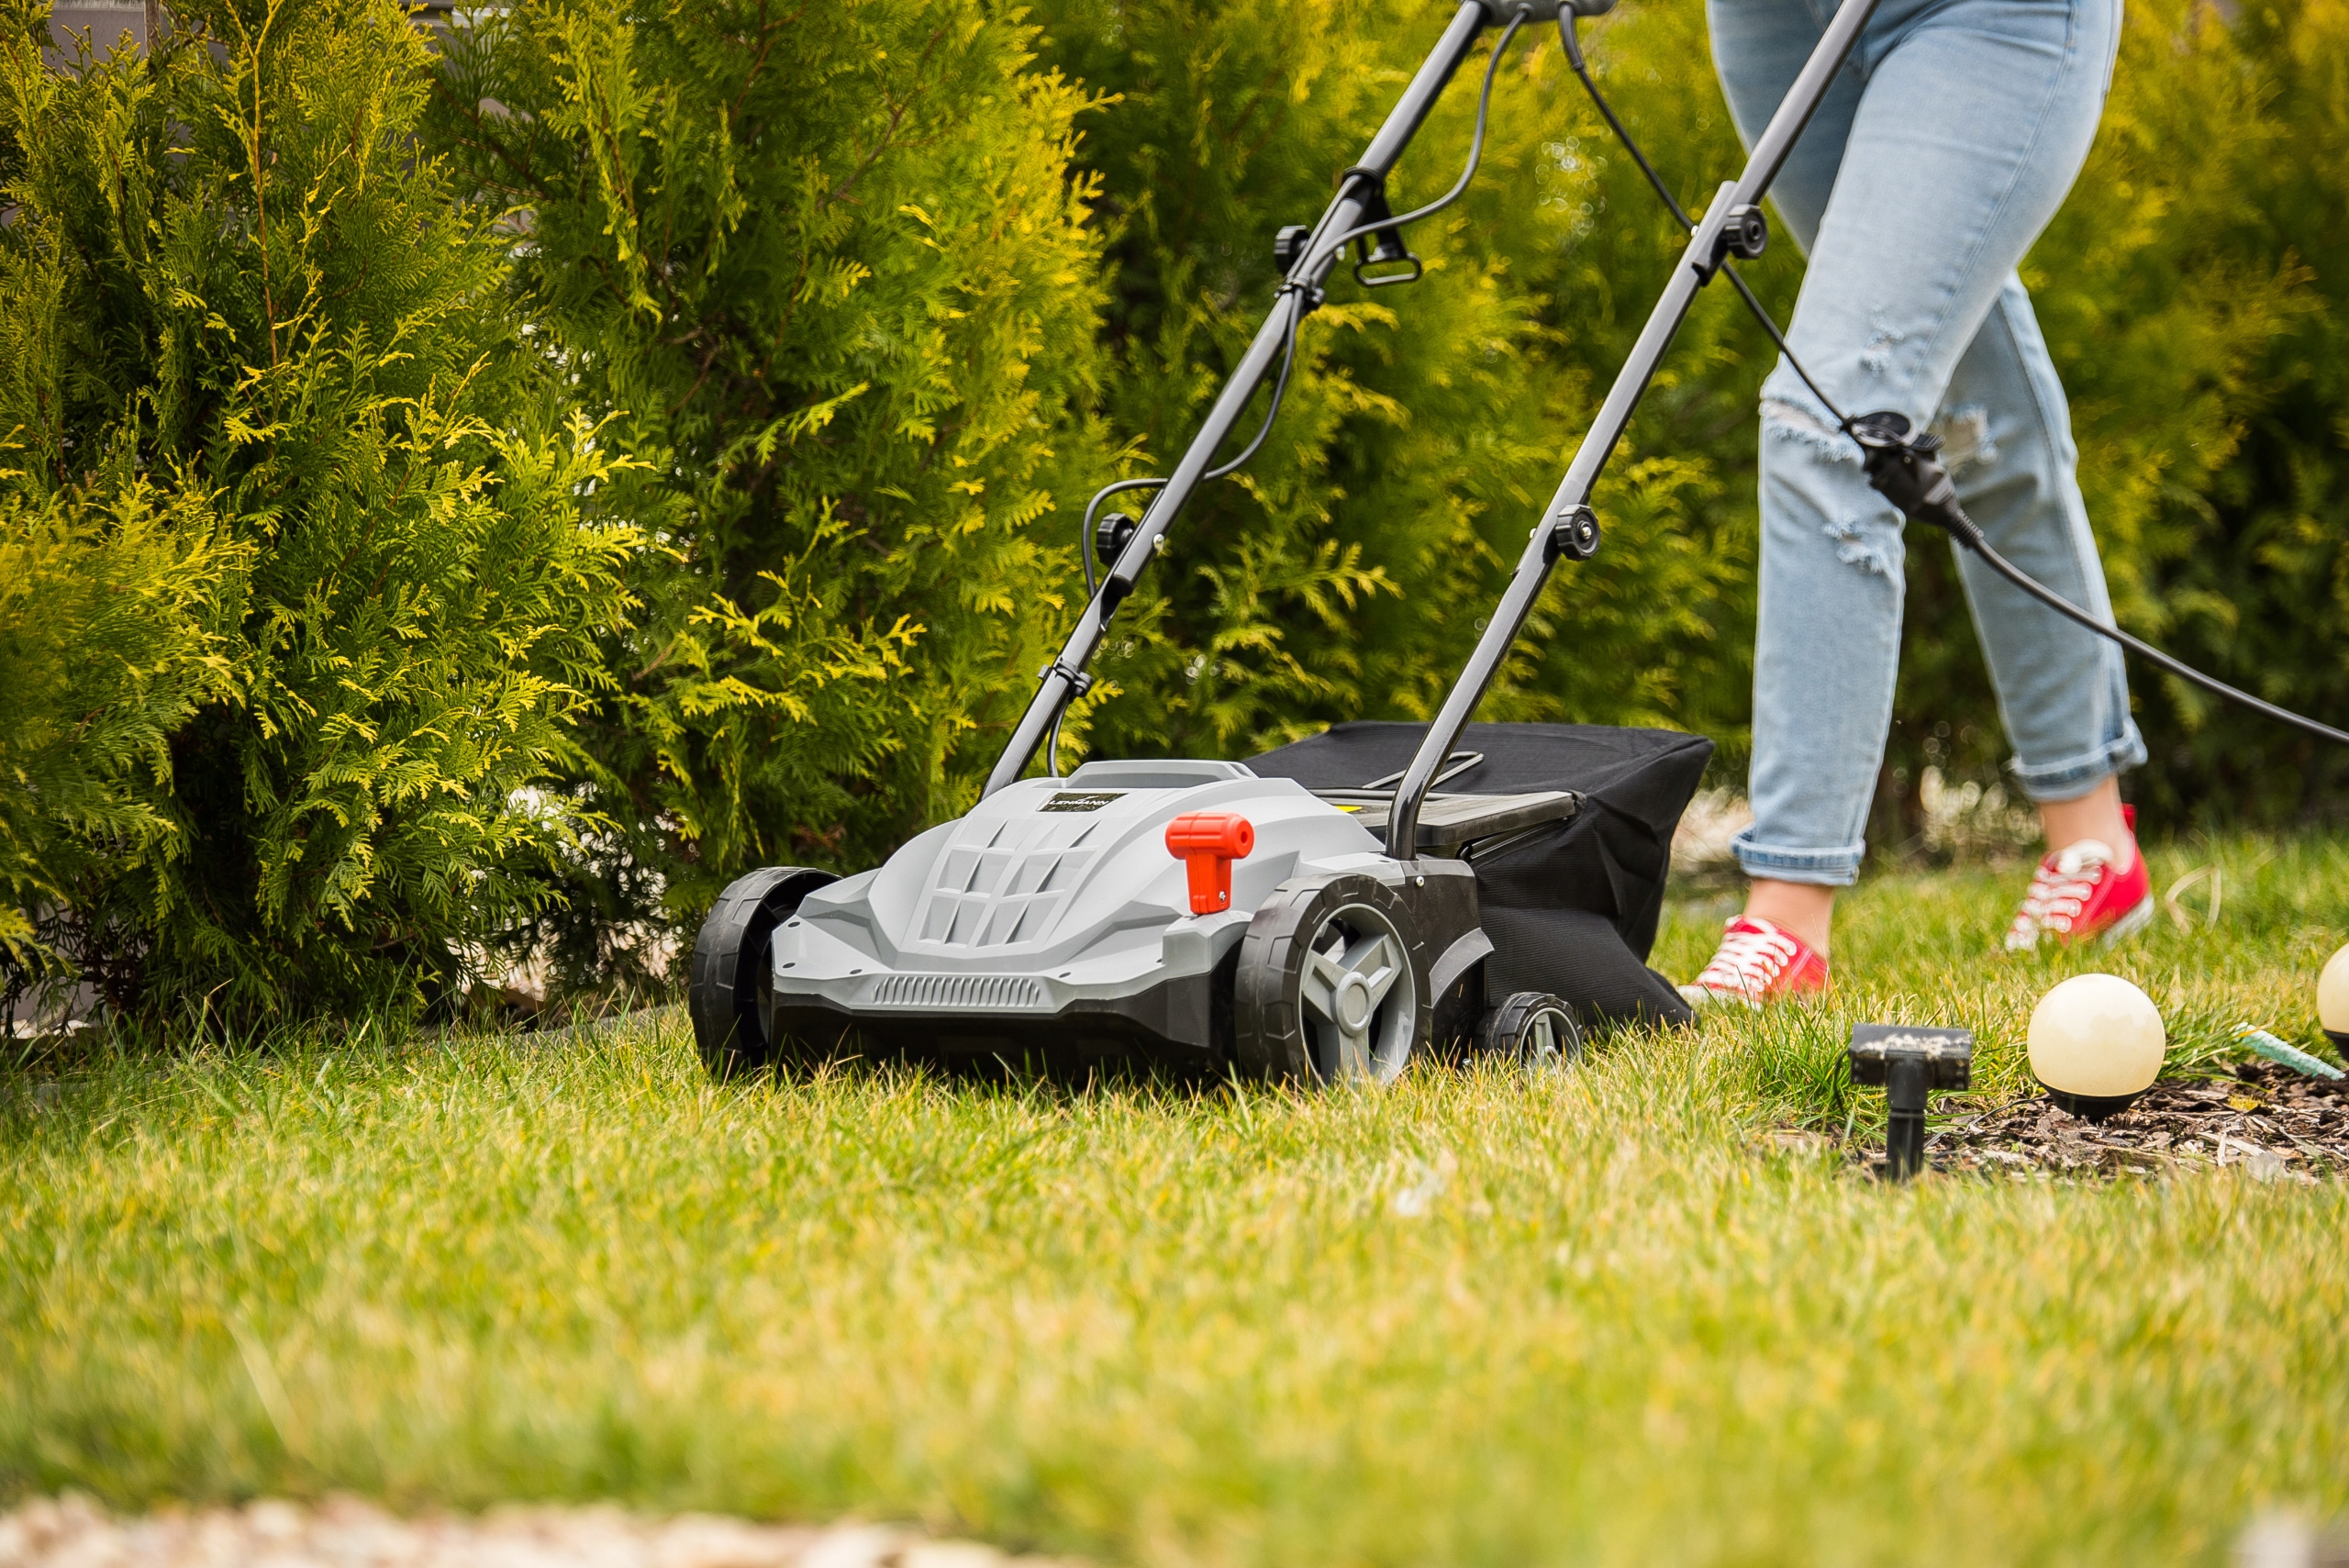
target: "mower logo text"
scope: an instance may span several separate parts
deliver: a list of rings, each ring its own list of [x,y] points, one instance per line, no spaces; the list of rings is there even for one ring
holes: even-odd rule
[[[1040,810],[1046,812],[1095,812],[1122,797],[1123,792],[1058,792]]]

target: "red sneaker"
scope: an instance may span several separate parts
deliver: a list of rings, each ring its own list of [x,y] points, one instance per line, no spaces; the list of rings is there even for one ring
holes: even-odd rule
[[[1693,1007],[1725,1002],[1753,1007],[1766,1000],[1825,992],[1829,986],[1829,962],[1801,940],[1768,920],[1742,915],[1726,923],[1724,936],[1716,954],[1694,982],[1677,988]]]
[[[2134,839],[2134,806],[2122,807],[2130,836],[2131,863],[2126,871],[2114,871],[2115,850],[2097,840],[2083,840],[2043,858],[2003,940],[2009,951],[2031,951],[2043,936],[2061,944],[2097,939],[2109,945],[2135,934],[2151,921],[2156,909],[2145,864]]]

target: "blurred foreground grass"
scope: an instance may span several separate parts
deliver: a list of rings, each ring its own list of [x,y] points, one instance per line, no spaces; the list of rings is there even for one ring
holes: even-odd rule
[[[2017,872],[1883,877],[1847,905],[1832,1004],[1602,1042],[1578,1072],[1542,1083],[1422,1069],[1389,1093],[1060,1091],[851,1072],[796,1085],[711,1086],[674,1013],[595,1035],[331,1050],[310,1044],[0,1074],[0,1493],[83,1487],[116,1503],[352,1488],[406,1507],[584,1496],[780,1517],[860,1511],[1116,1561],[1162,1564],[2211,1561],[2264,1507],[2330,1513],[2349,1503],[2349,1207],[2339,1186],[2261,1185],[2231,1173],[2110,1185],[1939,1179],[1884,1191],[1830,1154],[1775,1152],[1765,1132],[1790,1122],[1865,1137],[1881,1103],[1850,1103],[1836,1064],[1853,1019],[1956,1020],[1981,1031],[1988,1091],[2020,1091],[2021,1024],[2040,991],[2093,959],[1993,957]],[[2155,932],[2104,964],[2143,984],[2171,1018],[2177,1070],[2217,1056],[2223,1025],[2246,1015],[2309,1042],[2315,967],[2349,932],[2349,842],[2245,840],[2158,854],[2156,887],[2205,862],[2224,876],[2217,927]],[[1657,962],[1682,977],[1709,951],[1716,910],[1678,906]]]

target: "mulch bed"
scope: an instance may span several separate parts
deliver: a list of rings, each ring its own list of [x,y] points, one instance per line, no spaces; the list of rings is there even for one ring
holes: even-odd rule
[[[2040,1095],[1976,1114],[1959,1115],[1935,1128],[1928,1140],[1928,1154],[1937,1169],[1988,1174],[2149,1175],[2173,1171],[2239,1166],[2256,1180],[2310,1182],[2349,1173],[2349,1082],[2312,1078],[2279,1064],[2259,1062],[2238,1065],[2228,1076],[2160,1082],[2132,1107],[2100,1123],[2072,1117]],[[1880,1161],[1881,1151],[1869,1151],[1863,1158]]]

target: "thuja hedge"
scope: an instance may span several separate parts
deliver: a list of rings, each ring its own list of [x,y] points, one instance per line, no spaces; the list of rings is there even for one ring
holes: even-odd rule
[[[970,799],[1072,609],[1071,501],[1108,465],[1099,399],[1099,244],[1086,207],[1095,187],[1069,161],[1087,92],[1034,63],[1035,31],[1004,8],[929,0],[816,4],[524,0],[451,36],[429,128],[482,203],[523,234],[507,280],[511,306],[540,330],[566,392],[637,462],[597,498],[653,539],[631,579],[642,609],[602,643],[611,684],[579,725],[578,798],[614,825],[561,879],[573,917],[549,925],[568,968],[609,968],[611,922],[662,924],[696,916],[730,877],[764,862],[862,864]]]
[[[348,1010],[364,999],[421,1004],[502,952],[547,946],[573,978],[662,983],[668,947],[729,877],[764,860],[858,865],[966,802],[1076,604],[1076,521],[1094,485],[1170,462],[1272,293],[1271,232],[1315,214],[1450,11],[1442,0],[1043,0],[1033,7],[892,0],[790,7],[750,0],[521,0],[427,43],[391,6],[348,0],[227,0],[173,7],[206,45],[43,67],[40,7],[12,0],[0,147],[6,197],[0,483],[0,868],[12,964],[81,964],[133,1007]],[[1289,407],[1252,470],[1202,495],[1107,651],[1066,755],[1248,751],[1341,717],[1423,716],[1438,699],[1676,250],[1665,221],[1538,30],[1501,72],[1484,177],[1459,207],[1415,231],[1427,278],[1373,295],[1342,280],[1307,325]],[[2125,622],[2263,694],[2342,719],[2344,355],[2340,191],[2349,174],[2349,11],[2313,0],[2239,12],[2158,0],[2135,7],[2091,166],[2026,269],[2073,397],[2083,474]],[[1487,714],[1685,726],[1722,740],[1726,778],[1742,761],[1753,603],[1754,397],[1769,345],[1718,289],[1702,300],[1599,495],[1607,550],[1559,576]],[[2342,775],[2335,758],[2142,674],[2137,695],[2155,760],[2130,786],[2166,822],[2321,812]],[[1876,839],[1897,842],[1925,764],[1987,775],[2003,748],[1943,543],[1916,539],[1904,678]],[[1737,164],[1695,6],[1646,4],[1590,29],[1602,76],[1687,203]],[[1419,201],[1448,185],[1465,153],[1477,59],[1412,149],[1395,194]],[[1750,272],[1782,314],[1800,283],[1784,243]]]
[[[570,719],[611,680],[596,631],[626,619],[630,528],[583,515],[581,495],[617,467],[520,339],[501,284],[507,244],[415,144],[431,58],[403,10],[386,3],[175,4],[177,39],[145,61],[127,47],[45,64],[46,10],[15,0],[0,30],[0,873],[13,976],[70,965],[127,1008],[227,1020],[415,1005],[462,983],[468,957],[547,896],[542,867],[581,828],[562,795],[523,793],[579,765]]]

